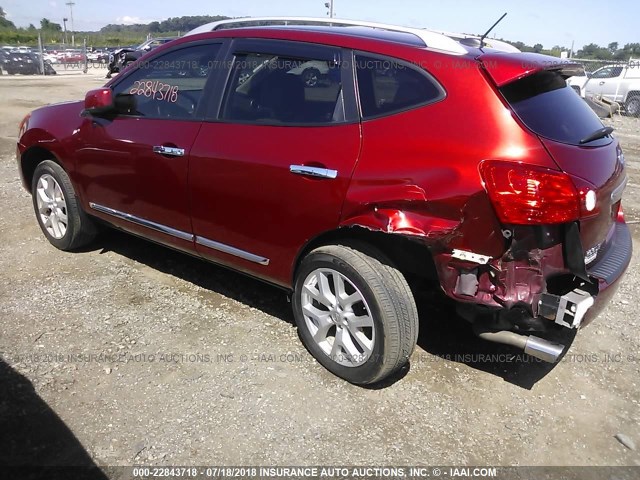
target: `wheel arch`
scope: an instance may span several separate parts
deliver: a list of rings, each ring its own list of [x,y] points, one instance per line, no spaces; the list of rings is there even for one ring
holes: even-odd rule
[[[307,242],[300,250],[296,256],[291,278],[291,285],[295,285],[296,277],[302,262],[308,253],[321,246],[333,244],[348,244],[359,243],[371,246],[379,250],[404,274],[412,274],[432,280],[437,280],[437,273],[431,252],[426,243],[417,238],[401,234],[376,231],[357,225],[352,226],[345,226],[321,234]]]
[[[631,98],[635,98],[639,96],[640,96],[640,84],[634,84],[627,92],[626,96],[625,101],[630,99]]]
[[[27,149],[21,156],[20,167],[23,184],[26,190],[31,194],[31,186],[35,170],[38,164],[46,160],[50,160],[56,163],[69,174],[63,163],[54,152],[39,145],[35,145]]]

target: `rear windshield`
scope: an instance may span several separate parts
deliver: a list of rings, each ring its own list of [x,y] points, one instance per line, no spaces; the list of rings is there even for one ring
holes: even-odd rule
[[[549,71],[542,71],[502,87],[500,91],[518,116],[530,129],[539,135],[559,142],[577,145],[596,130],[603,128],[601,121],[586,103],[572,88],[567,86],[566,81],[557,73]],[[611,143],[609,136],[586,144],[586,146],[596,146]]]

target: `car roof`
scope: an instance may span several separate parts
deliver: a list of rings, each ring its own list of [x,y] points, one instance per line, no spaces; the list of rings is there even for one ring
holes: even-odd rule
[[[465,55],[469,53],[468,49],[457,41],[443,34],[423,29],[371,22],[367,22],[351,20],[308,17],[249,17],[251,18],[231,19],[208,23],[190,31],[185,36],[233,28],[249,27],[255,29],[261,29],[266,28],[280,30],[294,29],[322,33],[340,34],[404,44],[437,50],[456,55]]]

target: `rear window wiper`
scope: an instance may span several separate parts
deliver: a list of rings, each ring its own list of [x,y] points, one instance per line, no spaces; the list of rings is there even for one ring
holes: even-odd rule
[[[604,127],[595,131],[586,137],[580,140],[579,143],[580,145],[588,143],[607,136],[611,134],[615,129],[612,127]]]

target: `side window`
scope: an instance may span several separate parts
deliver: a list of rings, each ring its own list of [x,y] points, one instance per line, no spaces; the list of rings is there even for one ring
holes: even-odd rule
[[[358,87],[362,116],[368,118],[394,113],[421,106],[444,97],[444,91],[429,75],[415,67],[397,62],[392,59],[356,55],[356,67]]]
[[[611,78],[618,77],[622,71],[622,66],[616,67],[609,67],[603,68],[599,70],[592,75],[592,78]]]
[[[340,66],[330,61],[310,58],[292,58],[273,54],[251,53],[236,54],[231,76],[223,102],[222,119],[231,121],[279,124],[326,124],[339,122],[344,120]]]
[[[220,47],[219,43],[193,46],[173,51],[138,65],[136,70],[113,88],[115,96],[131,95],[135,100],[135,107],[130,114],[151,118],[190,119],[194,117],[198,105],[203,94],[204,88],[210,73],[214,70],[216,57]]]

